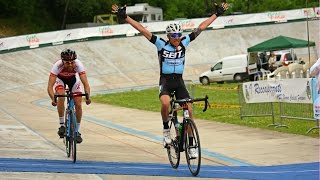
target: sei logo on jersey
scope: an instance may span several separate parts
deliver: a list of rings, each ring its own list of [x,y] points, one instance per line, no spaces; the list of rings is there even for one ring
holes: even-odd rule
[[[164,50],[162,56],[162,57],[170,59],[179,59],[184,57],[186,55],[182,52],[184,51],[180,51],[174,52]]]

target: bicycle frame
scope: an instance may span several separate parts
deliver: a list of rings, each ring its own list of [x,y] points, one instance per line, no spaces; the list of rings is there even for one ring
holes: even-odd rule
[[[67,99],[67,107],[65,111],[65,124],[67,127],[66,133],[65,136],[64,141],[66,148],[67,157],[70,157],[70,154],[72,150],[72,157],[74,164],[76,161],[76,146],[77,142],[76,141],[76,137],[78,134],[78,128],[76,115],[74,99],[75,96],[86,96],[86,99],[88,99],[88,94],[72,94],[68,88],[66,88],[66,94],[64,95],[54,95],[55,101],[56,103],[57,101],[57,97],[66,97]]]
[[[64,113],[69,114],[67,120],[68,127],[67,132],[67,136],[69,139],[70,135],[71,121],[70,113],[73,113],[74,115],[75,125],[76,135],[78,132],[78,126],[77,121],[74,104],[74,100],[69,90],[66,90],[67,98],[67,105],[66,112]]]

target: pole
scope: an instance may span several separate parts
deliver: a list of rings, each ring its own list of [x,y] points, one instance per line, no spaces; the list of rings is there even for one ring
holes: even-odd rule
[[[65,29],[65,25],[67,13],[68,10],[69,2],[71,0],[67,0],[64,11],[63,22],[62,21],[61,29]]]
[[[309,37],[309,29],[308,18],[309,20],[308,15],[308,11],[306,11],[307,13],[306,24],[307,22],[307,33],[308,47],[308,52],[309,62],[309,66],[311,65],[310,62],[310,58],[311,60],[310,55],[310,47],[309,44],[310,44],[309,40],[310,42]],[[306,0],[306,9],[308,6],[308,0]]]

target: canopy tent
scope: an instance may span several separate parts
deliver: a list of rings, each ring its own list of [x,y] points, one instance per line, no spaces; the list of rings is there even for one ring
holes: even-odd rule
[[[268,51],[275,50],[280,50],[294,48],[301,48],[311,46],[315,46],[315,42],[309,42],[304,40],[283,36],[282,37],[281,35],[276,37],[260,43],[247,49],[248,52]]]

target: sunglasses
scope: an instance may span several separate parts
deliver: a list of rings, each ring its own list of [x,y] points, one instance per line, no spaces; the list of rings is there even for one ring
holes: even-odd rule
[[[72,61],[62,61],[66,64],[74,64],[76,62]]]
[[[169,35],[171,36],[169,37],[174,38],[178,38],[179,36],[179,39],[182,35],[182,33],[173,33]]]

